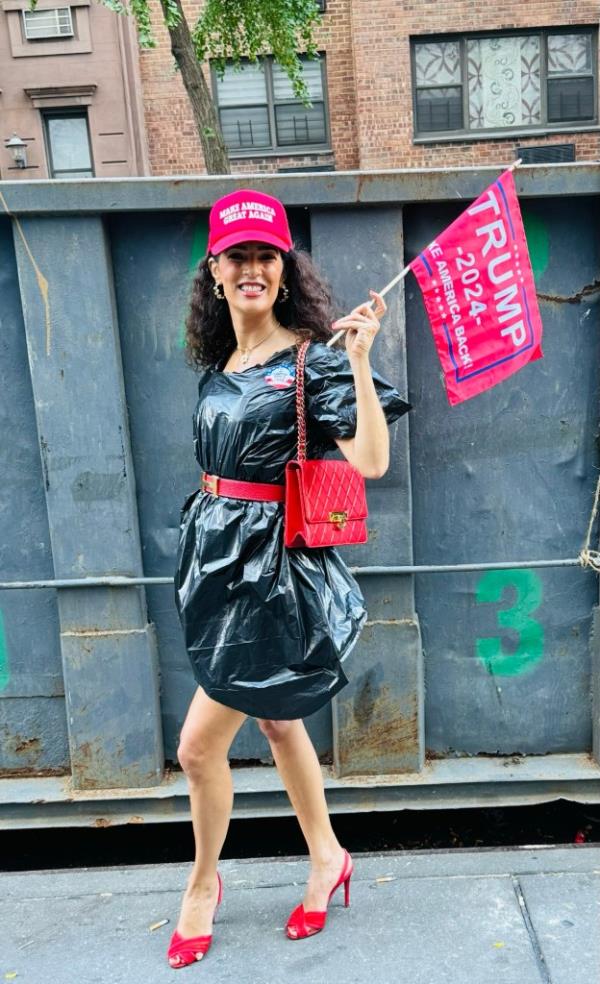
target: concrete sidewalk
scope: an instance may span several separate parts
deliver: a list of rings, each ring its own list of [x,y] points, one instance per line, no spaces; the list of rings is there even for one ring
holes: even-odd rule
[[[189,864],[31,872],[1,875],[0,981],[21,984],[160,984],[179,981],[232,982],[239,984],[386,984],[399,981],[425,984],[600,984],[600,847],[585,845],[507,850],[488,849],[355,855],[350,909],[343,909],[343,889],[333,897],[325,931],[307,940],[289,941],[282,930],[290,910],[301,900],[309,866],[306,859],[224,861],[219,865],[225,887],[211,950],[201,963],[173,971],[166,962],[166,946],[176,923]],[[148,927],[166,917],[170,922],[153,932]]]

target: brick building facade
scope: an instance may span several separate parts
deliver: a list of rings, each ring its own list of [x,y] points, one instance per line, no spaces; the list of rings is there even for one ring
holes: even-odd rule
[[[391,0],[375,5],[364,0],[352,0],[353,38],[365,38],[367,43],[354,46],[357,104],[357,139],[360,167],[367,168],[450,166],[503,163],[513,159],[516,146],[538,146],[551,143],[574,144],[576,160],[597,159],[600,155],[597,101],[597,6],[590,2],[568,2],[500,0],[492,5],[482,0],[458,0],[442,3],[432,0],[395,4]],[[511,127],[505,140],[500,135],[488,140],[473,131],[458,140],[429,138],[423,143],[416,143],[414,132],[410,39],[429,36],[465,36],[467,31],[496,36],[521,36],[504,33],[553,28],[568,36],[577,25],[590,27],[594,96],[594,110],[590,121],[548,127],[543,125]]]
[[[249,172],[303,169],[366,169],[506,163],[515,158],[517,148],[541,148],[560,144],[561,154],[581,161],[599,158],[597,5],[587,0],[533,0],[529,3],[503,0],[492,6],[482,0],[415,0],[401,4],[394,0],[328,0],[317,40],[324,59],[324,94],[327,129],[327,145],[264,149],[240,147],[231,150],[232,170]],[[154,174],[202,172],[202,153],[181,81],[174,69],[166,30],[160,29],[158,48],[141,53],[140,62],[151,169]],[[198,4],[185,6],[191,20],[197,12]],[[271,132],[278,123],[271,106]],[[442,129],[434,122],[444,116]],[[512,80],[501,75],[512,71]]]
[[[221,80],[204,67],[218,105],[234,172],[374,169],[505,164],[519,155],[542,161],[550,149],[551,159],[595,160],[599,157],[597,5],[588,0],[500,0],[492,7],[483,0],[325,0],[323,19],[316,36],[321,60],[304,63],[313,105],[308,109],[295,99],[287,75],[269,58]],[[0,72],[6,82],[0,95],[0,117],[4,147],[0,147],[0,178],[88,177],[203,173],[203,157],[189,103],[172,55],[158,0],[154,0],[153,22],[158,46],[139,52],[132,21],[88,0],[39,1],[36,12],[29,11],[29,0],[0,0]],[[26,167],[14,162],[9,140],[17,136],[26,150]],[[187,0],[183,5],[192,24],[203,0]]]
[[[318,36],[318,48],[325,53],[326,75],[326,92],[330,140],[328,148],[298,153],[294,150],[232,156],[232,170],[252,172],[302,169],[306,168],[353,169],[359,166],[356,125],[356,91],[353,56],[351,0],[329,0]],[[146,124],[152,173],[158,174],[203,172],[203,155],[181,79],[175,69],[168,36],[157,9],[154,18],[158,46],[154,49],[141,52],[140,61]],[[184,8],[190,23],[197,17],[201,4],[197,2],[186,2]],[[214,87],[215,81],[207,70],[206,76]]]

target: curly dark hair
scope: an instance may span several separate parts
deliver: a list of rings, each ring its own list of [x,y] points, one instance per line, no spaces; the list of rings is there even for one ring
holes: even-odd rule
[[[275,314],[281,325],[296,332],[300,341],[309,338],[326,341],[331,338],[331,322],[338,316],[329,285],[316,268],[308,252],[293,248],[289,251],[281,253],[284,265],[284,277],[289,293],[288,299],[275,302]],[[228,304],[216,298],[213,291],[214,279],[209,268],[210,253],[200,261],[192,286],[189,311],[186,321],[185,352],[187,364],[196,369],[216,365],[231,354],[237,345]]]

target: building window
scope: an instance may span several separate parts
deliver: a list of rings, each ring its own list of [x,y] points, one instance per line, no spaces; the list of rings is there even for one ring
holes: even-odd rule
[[[90,145],[87,114],[79,112],[70,113],[66,112],[44,113],[44,128],[48,162],[48,170],[50,178],[89,178],[94,176]]]
[[[483,134],[487,131],[536,129],[597,122],[596,30],[572,28],[561,31],[556,29],[491,35],[412,40],[415,135]]]
[[[29,41],[51,39],[74,35],[70,6],[52,9],[34,10],[22,10],[25,39]]]
[[[314,149],[327,149],[329,145],[324,90],[324,58],[310,59],[300,56],[312,106],[307,108],[294,96],[292,85],[283,69],[270,58],[261,59],[258,64],[244,62],[240,71],[227,66],[223,80],[213,79],[221,126],[226,144],[233,153],[245,154],[276,150],[287,152],[301,148]]]

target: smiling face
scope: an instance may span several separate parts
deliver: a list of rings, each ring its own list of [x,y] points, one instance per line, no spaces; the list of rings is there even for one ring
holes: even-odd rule
[[[243,316],[249,314],[265,314],[273,308],[281,286],[284,265],[281,252],[275,247],[259,242],[243,242],[225,250],[216,258],[210,258],[209,263],[211,272],[216,282],[222,284],[223,292],[232,312],[238,312]]]

